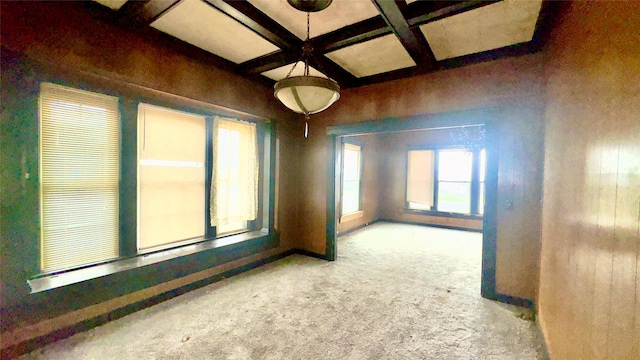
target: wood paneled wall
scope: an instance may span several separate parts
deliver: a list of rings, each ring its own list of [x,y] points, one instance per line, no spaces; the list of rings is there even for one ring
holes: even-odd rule
[[[499,190],[502,202],[508,195],[513,204],[512,210],[501,206],[498,215],[498,254],[496,274],[498,293],[529,299],[535,298],[538,281],[540,194],[541,182],[535,182],[542,165],[542,122],[544,80],[542,74],[544,57],[540,54],[496,61],[343,91],[340,100],[328,110],[312,117],[310,137],[302,142],[301,163],[301,186],[306,190],[301,193],[301,246],[310,251],[322,254],[325,252],[327,164],[327,139],[325,128],[330,125],[350,123],[373,119],[393,118],[497,107],[503,110],[503,117],[500,121],[501,138],[513,139],[501,144],[501,154],[512,154],[500,160]]]
[[[361,184],[362,188],[361,196],[362,208],[363,213],[361,217],[336,224],[338,234],[372,222],[379,218],[379,205],[378,200],[380,191],[384,191],[379,185],[380,140],[378,136],[374,135],[363,135],[361,136],[349,137],[346,141],[353,141],[362,146],[362,158],[363,164],[361,176],[362,180]]]
[[[201,105],[218,108],[230,115],[241,112],[275,120],[277,129],[276,148],[276,229],[281,233],[279,247],[151,287],[65,314],[57,314],[44,322],[25,316],[12,322],[2,321],[2,347],[8,346],[74,324],[224,272],[268,257],[296,247],[300,230],[298,224],[298,195],[299,151],[301,128],[294,116],[273,98],[272,89],[242,78],[235,74],[211,66],[201,59],[184,54],[158,41],[121,28],[113,23],[91,16],[80,2],[1,2],[1,46],[27,59],[30,64],[40,64],[48,77],[90,89],[103,89],[114,93],[127,92],[129,96],[140,96],[160,102],[181,103],[194,107]],[[38,168],[37,119],[37,101],[33,102],[34,95],[21,93],[29,81],[38,81],[20,69],[28,68],[17,58],[11,61],[11,71],[5,66],[2,70],[2,110],[0,116],[2,123],[2,231],[1,306],[8,306],[6,299],[10,297],[14,302],[26,296],[29,267],[20,260],[38,253],[39,226],[32,219],[38,215],[37,177],[26,180],[23,174]],[[8,59],[5,51],[2,62]]]
[[[547,73],[545,163],[540,292],[538,302],[540,322],[552,359],[640,359],[640,13],[638,2],[624,2],[573,2],[552,36]]]

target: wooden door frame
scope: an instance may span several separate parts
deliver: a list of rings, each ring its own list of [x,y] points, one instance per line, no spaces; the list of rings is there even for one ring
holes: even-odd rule
[[[336,190],[339,186],[340,159],[338,159],[340,141],[340,137],[359,135],[416,130],[429,130],[481,124],[485,125],[485,145],[487,157],[487,164],[485,184],[485,197],[486,201],[483,224],[481,295],[486,298],[497,300],[499,295],[496,290],[496,269],[498,194],[499,136],[499,126],[503,118],[503,111],[499,108],[483,108],[463,111],[371,120],[327,127],[327,185],[326,228],[326,243],[325,258],[329,261],[335,261],[337,257],[337,210],[338,202]]]

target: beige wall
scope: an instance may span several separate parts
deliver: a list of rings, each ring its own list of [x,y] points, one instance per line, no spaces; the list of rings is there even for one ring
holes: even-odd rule
[[[407,169],[407,151],[410,147],[425,146],[443,147],[452,144],[452,140],[450,130],[442,129],[438,130],[418,131],[409,131],[381,134],[383,147],[381,152],[384,156],[383,166],[380,172],[383,190],[380,194],[380,218],[398,221],[440,225],[473,229],[482,229],[482,220],[466,219],[425,215],[405,212]]]
[[[338,234],[351,229],[371,223],[379,218],[379,209],[378,196],[381,189],[379,185],[379,173],[380,145],[378,136],[374,135],[363,135],[361,136],[350,137],[344,140],[362,146],[362,156],[363,162],[362,175],[362,216],[354,219],[345,219],[346,221],[339,220],[337,227]]]
[[[640,5],[636,2],[604,2],[574,2],[552,36],[547,72],[548,84],[547,93],[544,189],[542,241],[541,282],[538,304],[540,323],[553,359],[640,359],[640,78]]]
[[[374,85],[343,91],[340,100],[326,111],[311,118],[312,133],[302,144],[301,161],[301,187],[308,190],[301,193],[301,247],[320,254],[325,253],[326,205],[327,141],[324,129],[330,125],[350,123],[367,120],[498,107],[503,109],[504,117],[499,126],[501,140],[500,153],[510,155],[500,158],[499,201],[510,199],[515,206],[510,210],[499,206],[498,221],[498,254],[496,274],[498,292],[528,299],[535,299],[538,280],[539,244],[540,185],[542,153],[543,74],[543,56],[540,54],[501,60]]]

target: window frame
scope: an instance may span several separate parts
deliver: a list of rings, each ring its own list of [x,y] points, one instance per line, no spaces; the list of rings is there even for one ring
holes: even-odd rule
[[[343,139],[340,149],[340,189],[339,210],[340,222],[345,222],[363,216],[363,212],[362,208],[363,202],[363,177],[364,161],[363,157],[364,147],[362,143],[356,140],[351,139],[347,140]],[[345,151],[347,146],[358,147],[358,162],[359,160],[358,169],[358,206],[357,210],[343,214],[344,192],[344,176],[345,172],[344,169],[345,164],[344,157]]]
[[[405,171],[405,201],[404,212],[409,213],[429,215],[443,217],[470,219],[483,219],[483,214],[479,212],[480,181],[479,177],[480,169],[480,151],[484,149],[486,152],[486,147],[471,149],[459,146],[420,146],[416,147],[409,147],[406,152],[405,161],[406,168]],[[463,213],[438,210],[439,174],[439,151],[449,151],[451,150],[464,150],[472,152],[472,163],[470,189],[471,193],[470,204],[470,213]],[[417,209],[409,207],[408,195],[409,153],[412,151],[420,151],[427,150],[434,151],[434,167],[433,171],[434,177],[433,181],[434,185],[433,200],[433,204],[429,210],[425,209]]]
[[[44,273],[39,265],[31,271],[27,279],[32,294],[87,281],[153,264],[160,264],[167,261],[174,262],[181,262],[180,258],[191,257],[203,252],[214,254],[224,251],[236,252],[237,256],[231,255],[234,260],[278,246],[279,242],[279,235],[275,228],[275,186],[276,154],[276,128],[273,120],[247,114],[238,114],[222,111],[215,105],[168,94],[145,91],[131,93],[127,91],[112,91],[102,85],[94,87],[86,87],[76,83],[43,76],[37,78],[38,89],[41,83],[47,82],[76,89],[117,97],[120,116],[120,144],[119,227],[119,254],[117,258]],[[140,253],[137,248],[137,145],[138,106],[143,103],[150,105],[207,117],[207,140],[205,179],[206,194],[205,205],[205,237],[187,243],[179,242],[173,246],[161,247]],[[249,221],[245,229],[218,235],[208,221],[209,211],[210,183],[212,160],[211,155],[213,120],[213,116],[230,117],[245,121],[256,123],[259,171],[258,198],[258,214],[255,220]],[[214,266],[221,260],[213,259],[208,267]],[[40,244],[36,256],[40,264]],[[40,135],[38,131],[37,142],[40,147]],[[40,94],[39,90],[34,96],[39,99]],[[39,219],[41,211],[36,211]],[[36,190],[40,193],[40,184]]]

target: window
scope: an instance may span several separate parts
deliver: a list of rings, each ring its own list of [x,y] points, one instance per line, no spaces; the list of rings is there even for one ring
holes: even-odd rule
[[[479,179],[479,194],[478,207],[477,211],[480,215],[484,213],[485,201],[485,186],[486,164],[486,150],[482,149],[480,152],[480,156]]]
[[[198,239],[202,239],[205,235],[205,175],[206,137],[206,122],[204,117],[143,104],[139,104],[138,121],[138,230],[137,250],[142,251],[160,246]]]
[[[471,213],[471,191],[472,169],[472,153],[459,149],[443,150],[438,151],[438,175],[437,210],[445,212],[466,213]]]
[[[434,205],[434,179],[435,159],[434,157],[435,151],[431,150],[421,150],[417,151],[409,151],[408,156],[408,172],[407,195],[408,207],[414,209],[431,210]]]
[[[407,163],[407,195],[406,202],[409,209],[465,214],[483,214],[484,204],[485,149],[473,151],[462,149],[435,149],[433,150],[412,150],[408,152]]]
[[[42,272],[51,272],[112,259],[119,256],[119,202],[120,144],[119,111],[117,98],[47,83],[42,83],[39,102],[40,142],[40,161],[41,245],[40,267]]]
[[[249,223],[257,218],[258,208],[258,187],[259,167],[257,149],[257,124],[228,118],[200,116],[144,104],[139,105],[138,133],[138,253],[200,241],[209,236],[223,235],[246,230]],[[208,122],[212,139],[207,146]],[[206,158],[208,152],[212,155],[208,162]],[[211,182],[207,187],[207,174]]]
[[[228,241],[207,243],[200,247],[189,247],[187,252],[210,250],[247,241],[263,246],[278,238],[273,232],[274,182],[270,177],[275,167],[273,127],[267,122],[251,122],[200,113],[196,114],[127,101],[120,103],[118,98],[43,82],[39,98],[40,150],[40,198],[41,204],[40,269],[30,284],[49,275],[116,260],[122,260],[153,252],[159,252],[159,258],[174,258],[179,253],[161,250],[245,232],[249,233]],[[120,120],[120,106],[126,109],[124,119]],[[121,120],[124,128],[135,130],[121,133]]]
[[[361,147],[353,144],[343,143],[342,182],[341,215],[353,213],[361,210],[361,170],[362,166],[361,153]]]
[[[256,219],[258,210],[258,165],[256,130],[256,124],[230,119],[215,117],[213,127],[213,149],[214,169],[212,174],[210,211],[211,217],[211,226],[216,226],[218,235],[239,231],[246,228],[248,222]]]

